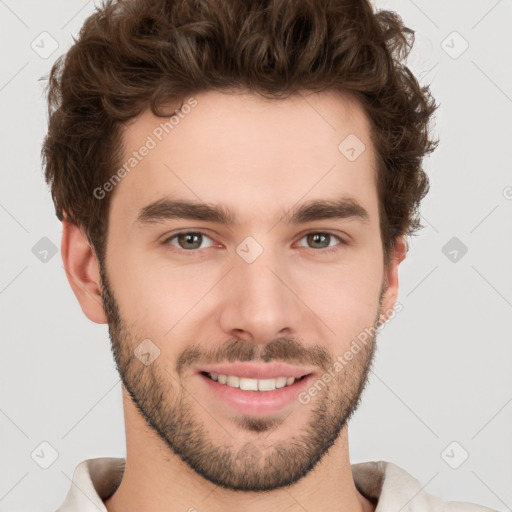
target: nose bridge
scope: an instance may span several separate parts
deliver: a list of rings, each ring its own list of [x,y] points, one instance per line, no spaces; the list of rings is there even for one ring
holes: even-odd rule
[[[225,288],[224,307],[221,317],[224,329],[239,336],[242,331],[255,342],[267,343],[284,329],[296,331],[299,314],[297,300],[285,284],[288,279],[284,257],[277,249],[270,246],[270,242],[260,243],[252,237],[247,237],[237,246],[233,270],[229,276],[229,282]]]
[[[241,283],[241,288],[246,290],[248,295],[250,294],[255,305],[260,302],[269,304],[277,300],[278,297],[286,298],[284,293],[286,290],[282,282],[278,277],[281,272],[282,264],[284,256],[278,252],[277,248],[272,247],[268,239],[263,246],[252,237],[247,237],[237,248],[237,257],[235,260],[235,271],[236,279]]]

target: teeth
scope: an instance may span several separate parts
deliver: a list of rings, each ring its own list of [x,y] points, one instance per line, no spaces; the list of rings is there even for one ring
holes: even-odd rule
[[[240,382],[240,378],[236,376],[227,376],[227,385],[233,387],[239,387]]]
[[[240,378],[239,381],[239,388],[243,390],[247,390],[258,391],[258,380],[254,379],[246,378]],[[229,384],[229,379],[228,381],[228,386]]]
[[[282,377],[266,379],[256,379],[234,376],[229,376],[213,373],[209,373],[210,378],[222,384],[226,384],[231,387],[239,388],[243,390],[262,391],[270,391],[290,385],[294,383],[296,379],[293,377]]]

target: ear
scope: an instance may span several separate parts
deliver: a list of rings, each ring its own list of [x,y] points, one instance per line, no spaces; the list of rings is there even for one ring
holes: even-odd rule
[[[90,245],[87,238],[76,224],[63,219],[62,224],[63,228],[61,244],[61,253],[66,274],[69,282],[74,293],[78,300],[82,310],[87,317],[95,323],[104,324],[108,323],[103,307],[101,296],[101,285],[99,267],[95,252]]]
[[[385,276],[384,276],[386,288],[382,298],[382,303],[380,321],[381,323],[385,323],[390,316],[392,315],[394,306],[397,299],[399,287],[398,272],[398,267],[405,257],[407,252],[407,245],[405,239],[402,237],[396,237],[395,244],[390,254],[390,262],[385,271]]]

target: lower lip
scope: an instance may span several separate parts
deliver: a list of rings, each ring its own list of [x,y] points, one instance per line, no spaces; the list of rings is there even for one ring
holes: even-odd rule
[[[243,390],[219,383],[200,373],[198,375],[212,393],[219,399],[227,404],[239,414],[255,416],[264,416],[277,413],[293,402],[300,404],[298,396],[309,384],[314,375],[310,374],[290,385],[270,391],[259,391]]]

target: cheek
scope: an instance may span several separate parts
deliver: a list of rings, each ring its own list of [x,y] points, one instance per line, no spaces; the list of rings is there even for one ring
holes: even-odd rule
[[[304,300],[309,307],[333,332],[329,331],[328,336],[332,335],[344,345],[365,328],[374,325],[379,305],[378,303],[381,285],[378,274],[374,273],[361,271],[360,273],[355,271],[345,273],[341,272],[330,272],[324,281],[317,280],[314,286],[309,283],[304,285],[302,289]],[[310,314],[307,310],[304,314]]]
[[[215,271],[213,265],[208,269],[203,265],[193,265],[179,266],[160,257],[135,252],[130,253],[126,250],[124,256],[111,265],[110,278],[120,310],[122,317],[147,332],[147,336],[161,337],[186,316],[193,316],[195,306],[221,276],[218,267]]]
[[[352,249],[341,262],[326,265],[308,266],[303,266],[294,273],[297,293],[312,311],[321,318],[334,333],[335,338],[342,340],[348,340],[366,327],[374,325],[379,306],[379,300],[383,278],[382,253],[377,242],[372,250],[368,250],[368,246],[359,250]],[[309,310],[304,310],[305,315],[310,315]]]

